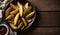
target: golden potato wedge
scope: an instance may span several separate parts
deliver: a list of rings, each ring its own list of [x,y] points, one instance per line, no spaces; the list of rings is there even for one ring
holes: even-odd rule
[[[32,7],[32,6],[27,7],[29,8],[24,9],[24,16],[25,16],[31,11]]]
[[[10,6],[14,9],[16,9],[16,6],[11,3],[10,2]]]
[[[15,15],[18,11],[20,9],[16,8],[14,11],[10,12],[11,15]]]
[[[11,9],[11,7],[7,8],[7,9],[5,13],[6,18],[10,13]]]
[[[24,26],[27,26],[27,24],[26,20],[22,17],[22,20],[24,24]]]
[[[32,19],[30,19],[26,21],[29,23],[32,22]]]
[[[27,19],[33,16],[35,12],[32,12],[28,14],[25,18]]]
[[[14,16],[15,15],[10,15],[4,20],[9,20],[13,18]]]
[[[23,22],[20,22],[19,26],[18,24],[18,29],[22,29],[21,28],[23,24]]]
[[[19,12],[21,18],[23,14],[23,8],[22,3],[21,5],[18,1],[17,4],[19,8]]]
[[[18,23],[19,26],[21,20],[19,18]]]
[[[19,17],[19,13],[18,12],[14,19],[14,25],[16,25],[18,21]]]
[[[26,10],[29,6],[28,4],[30,3],[27,2],[24,7],[25,7]]]
[[[24,29],[24,26],[22,26],[21,31]]]
[[[19,28],[12,23],[10,23],[8,24],[12,27],[11,28],[15,30]]]

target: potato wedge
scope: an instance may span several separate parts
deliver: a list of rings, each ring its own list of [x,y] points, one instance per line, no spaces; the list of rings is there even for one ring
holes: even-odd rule
[[[20,22],[19,26],[18,24],[18,29],[22,29],[21,28],[23,24],[23,22]]]
[[[18,11],[18,9],[17,7],[14,11],[10,12],[11,15],[15,15]]]
[[[29,8],[24,9],[24,16],[25,16],[31,11],[32,7],[32,6],[27,7]]]
[[[19,18],[17,26],[18,25],[19,25],[21,20]]]
[[[24,26],[27,26],[27,24],[26,20],[22,17],[22,20],[24,24]]]
[[[14,16],[15,15],[10,15],[4,20],[9,20],[13,18]]]
[[[32,12],[28,14],[25,18],[27,19],[33,16],[35,12]]]
[[[25,7],[26,10],[29,6],[27,5],[30,3],[27,2],[24,7]]]
[[[32,22],[32,19],[26,21],[29,23]]]
[[[19,17],[19,13],[18,12],[14,19],[14,25],[16,25],[18,21]]]
[[[16,9],[16,6],[11,3],[10,2],[10,6],[14,9]]]
[[[23,14],[23,8],[22,3],[21,5],[18,1],[17,4],[19,8],[19,12],[21,18]]]
[[[11,28],[15,30],[19,28],[12,23],[10,23],[8,24],[12,27]]]
[[[21,31],[24,29],[24,26],[22,26]]]
[[[7,9],[5,13],[6,18],[10,13],[11,9],[11,7],[7,8]]]

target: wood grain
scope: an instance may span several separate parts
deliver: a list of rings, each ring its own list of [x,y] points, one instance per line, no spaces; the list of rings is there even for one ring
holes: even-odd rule
[[[60,20],[59,22],[60,18],[60,12],[37,12],[36,19],[32,26],[28,29],[24,31],[20,32],[18,32],[18,35],[20,34],[21,35],[59,35],[60,33]]]
[[[60,28],[52,28],[54,27],[50,28],[43,28],[33,27],[31,28],[26,31],[20,32],[20,35],[59,35],[60,33]],[[18,35],[19,35],[19,34],[18,33]]]
[[[60,26],[60,12],[38,12],[36,15],[36,19],[34,23],[33,22],[33,26]]]

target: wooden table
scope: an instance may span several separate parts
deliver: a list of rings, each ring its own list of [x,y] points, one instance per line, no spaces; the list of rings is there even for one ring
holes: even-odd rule
[[[25,31],[21,32],[21,35],[55,35],[60,34],[60,12],[37,12],[36,19],[31,27]],[[20,32],[19,31],[19,33],[20,33]]]
[[[18,35],[19,35],[19,33],[22,35],[59,35],[60,34],[60,12],[57,11],[55,12],[55,10],[60,10],[60,4],[59,1],[56,0],[48,0],[48,1],[45,1],[45,0],[29,0],[36,7],[37,10],[40,10],[36,12],[36,19],[31,27],[25,31],[22,32],[18,32]],[[56,1],[57,3],[55,3]],[[59,4],[58,3],[59,3]],[[50,12],[49,11],[50,11]]]

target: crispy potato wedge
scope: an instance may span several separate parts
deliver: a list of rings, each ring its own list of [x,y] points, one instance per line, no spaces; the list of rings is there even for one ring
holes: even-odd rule
[[[26,20],[22,17],[22,20],[24,24],[24,26],[27,26],[27,24]]]
[[[32,22],[32,19],[26,21],[29,23]]]
[[[24,7],[25,7],[26,10],[29,6],[28,4],[30,3],[27,2]]]
[[[20,9],[16,8],[14,11],[10,12],[11,15],[15,15],[18,11]]]
[[[32,8],[32,6],[27,7],[29,8],[24,9],[24,16],[25,16],[29,13]]]
[[[12,27],[11,28],[16,30],[17,29],[19,28],[12,23],[10,23],[8,24]]]
[[[24,29],[24,26],[22,26],[21,31]]]
[[[19,8],[19,12],[21,18],[23,14],[23,8],[22,3],[21,5],[18,1],[17,4]]]
[[[21,20],[19,18],[17,26],[18,25],[19,25]]]
[[[15,15],[10,15],[4,20],[9,20],[13,18],[14,16]]]
[[[25,18],[27,19],[33,16],[35,12],[32,12],[28,14]]]
[[[11,3],[10,4],[11,8],[16,9],[16,6]]]
[[[7,8],[7,9],[5,13],[6,18],[10,13],[11,9],[11,7]]]
[[[21,28],[23,24],[23,22],[20,22],[19,26],[18,24],[18,29],[22,29]]]
[[[19,13],[18,12],[14,19],[14,25],[16,25],[18,21],[19,17]]]

